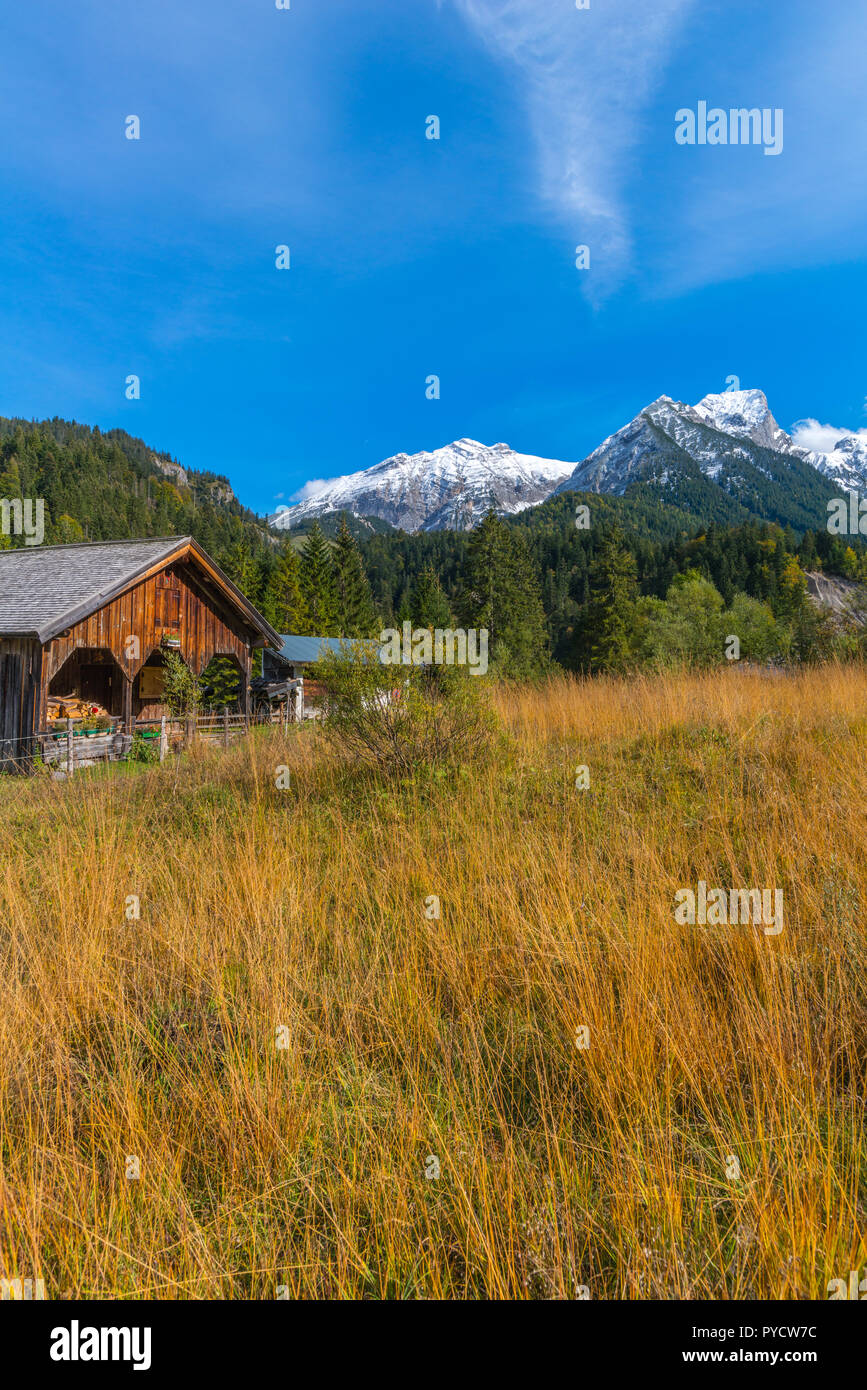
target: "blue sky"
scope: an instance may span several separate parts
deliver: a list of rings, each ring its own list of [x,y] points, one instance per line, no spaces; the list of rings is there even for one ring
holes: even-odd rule
[[[662,392],[692,403],[736,374],[743,386],[762,386],[782,426],[810,417],[814,429],[864,429],[867,379],[861,341],[867,298],[867,105],[862,94],[867,12],[862,0],[795,0],[764,6],[733,0],[594,0],[580,12],[572,0],[293,0],[287,12],[268,0],[91,0],[88,5],[2,3],[0,318],[0,413],[123,427],[190,466],[228,473],[241,500],[263,513],[288,500],[302,485],[465,436],[575,462]],[[784,109],[784,151],[774,158],[754,146],[678,146],[674,112],[704,100],[711,106]],[[291,270],[275,269],[275,247],[291,246]],[[124,398],[127,375],[141,377],[141,400]],[[577,244],[590,245],[590,270],[574,268]],[[140,116],[141,140],[124,138],[127,115]],[[441,118],[440,141],[424,138],[429,114]],[[428,375],[441,377],[441,399],[425,398]]]

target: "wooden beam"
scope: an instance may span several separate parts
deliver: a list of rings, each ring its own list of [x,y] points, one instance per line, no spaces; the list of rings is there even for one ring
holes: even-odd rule
[[[123,672],[123,720],[125,733],[129,734],[133,734],[133,716],[132,711],[133,681]]]

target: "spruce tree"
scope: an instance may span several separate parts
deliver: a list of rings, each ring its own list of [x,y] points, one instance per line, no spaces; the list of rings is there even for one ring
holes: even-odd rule
[[[310,633],[308,610],[301,583],[301,564],[298,554],[288,540],[282,548],[276,567],[271,577],[269,587],[273,606],[275,626],[282,634],[304,635]]]
[[[364,638],[373,635],[376,619],[369,583],[362,558],[356,542],[349,529],[345,513],[341,517],[341,521],[332,554],[337,602],[337,612],[336,616],[338,635],[350,638]]]
[[[524,540],[512,527],[508,526],[491,510],[470,536],[464,569],[460,607],[462,619],[469,627],[488,630],[489,658],[502,674],[517,678],[530,676],[545,668],[549,660],[547,631],[539,577]]]
[[[325,537],[318,522],[314,521],[302,548],[300,559],[300,573],[301,591],[306,604],[310,634],[317,636],[339,636],[336,626],[338,605],[334,569],[330,546]]]
[[[591,572],[590,600],[583,617],[579,656],[581,664],[593,671],[605,670],[623,671],[631,661],[635,618],[635,605],[638,593],[635,558],[624,542],[623,533],[616,525],[605,537]]]
[[[244,538],[237,541],[223,553],[220,565],[239,590],[249,598],[253,597],[255,573],[255,564],[248,541]]]
[[[440,629],[444,630],[451,627],[451,610],[447,599],[442,589],[436,572],[431,565],[425,565],[413,588],[410,604],[411,620],[415,628]]]

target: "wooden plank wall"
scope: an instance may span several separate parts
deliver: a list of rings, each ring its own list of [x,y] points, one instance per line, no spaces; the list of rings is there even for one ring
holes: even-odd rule
[[[32,639],[0,638],[0,745],[2,749],[0,756],[17,755],[19,750],[11,746],[29,735],[36,726],[39,715],[40,672],[42,657],[40,644]]]
[[[208,591],[206,580],[188,563],[182,561],[147,578],[46,645],[41,684],[42,710],[49,683],[78,648],[109,650],[129,682],[133,681],[152,653],[159,650],[164,631],[180,638],[180,654],[197,676],[201,674],[216,654],[234,657],[248,684],[251,670],[253,632],[216,591]],[[162,705],[142,704],[134,687],[129,713],[135,718],[159,718],[164,711]],[[132,643],[129,638],[138,638],[138,656]]]

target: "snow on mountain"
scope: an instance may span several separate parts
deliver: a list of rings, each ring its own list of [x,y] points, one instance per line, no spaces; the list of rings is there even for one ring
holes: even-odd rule
[[[867,490],[867,431],[852,432],[821,425],[816,420],[809,419],[798,422],[793,428],[794,448],[809,462],[832,481],[843,492],[851,490]]]
[[[399,454],[370,468],[308,487],[305,499],[269,518],[275,527],[287,530],[310,518],[345,511],[358,517],[376,517],[408,531],[468,528],[478,523],[490,506],[502,515],[515,514],[558,493],[574,490],[621,494],[635,481],[651,483],[671,500],[713,515],[719,511],[715,484],[745,510],[800,525],[814,524],[828,491],[814,469],[839,490],[867,489],[867,435],[801,420],[790,435],[777,424],[762,390],[750,389],[708,394],[693,407],[663,394],[576,464],[517,453],[503,443],[490,446],[465,438],[428,453]]]
[[[770,410],[764,393],[757,389],[708,394],[694,408],[694,413],[721,432],[748,439],[766,448],[785,449],[791,445],[790,437],[780,428]]]
[[[490,447],[470,439],[462,439],[434,451],[396,455],[365,470],[328,481],[314,495],[268,518],[277,529],[289,529],[312,517],[343,511],[358,516],[375,516],[407,531],[450,529],[466,529],[478,523],[491,505],[499,514],[512,514],[547,499],[558,483],[569,476],[575,464],[517,453],[501,442]]]
[[[673,447],[696,462],[705,476],[716,481],[725,465],[739,458],[750,459],[750,451],[735,444],[738,439],[764,448],[785,452],[795,449],[792,440],[777,424],[760,389],[706,395],[695,407],[663,395],[639,413],[636,418],[602,442],[576,469],[571,478],[558,486],[557,491],[580,490],[620,493],[634,480],[654,475],[654,464],[662,464]]]
[[[797,422],[790,435],[781,429],[770,412],[764,394],[757,390],[706,396],[694,409],[721,431],[748,438],[767,447],[796,455],[812,465],[843,490],[867,488],[867,431],[852,432],[819,425],[814,419]]]
[[[810,461],[824,473],[843,490],[867,490],[867,439],[859,435],[847,435],[839,440],[832,451],[823,455],[811,457]]]

